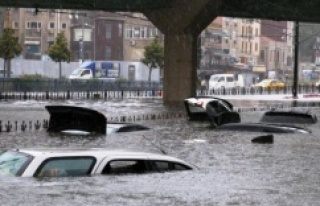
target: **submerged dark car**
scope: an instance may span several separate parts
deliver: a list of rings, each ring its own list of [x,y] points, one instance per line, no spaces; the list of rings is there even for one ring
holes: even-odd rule
[[[233,105],[226,100],[218,98],[204,97],[197,97],[185,99],[184,103],[188,116],[189,120],[194,121],[210,121],[212,125],[216,127],[223,124],[230,123],[237,123],[241,121],[240,116],[238,112],[233,111]]]
[[[107,122],[107,118],[101,113],[97,111],[88,108],[72,106],[54,105],[56,106],[45,106],[50,115],[49,123],[48,132],[58,132],[71,135],[80,135],[103,134],[107,134],[123,132],[128,132],[149,130],[150,128],[146,126],[140,124],[123,122]]]
[[[205,96],[206,97],[201,96],[199,97],[189,98],[184,100],[185,107],[190,121],[209,121],[214,128],[221,130],[239,131],[256,132],[279,133],[291,133],[295,132],[302,133],[310,133],[311,131],[302,127],[296,126],[290,123],[297,123],[303,124],[316,122],[316,116],[300,112],[286,111],[277,112],[273,111],[266,112],[263,117],[259,123],[241,123],[241,118],[239,113],[233,110],[233,105],[228,101],[220,98]]]

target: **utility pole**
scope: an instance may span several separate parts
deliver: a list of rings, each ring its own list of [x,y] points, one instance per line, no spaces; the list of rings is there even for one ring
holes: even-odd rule
[[[296,99],[298,98],[297,93],[298,95],[298,81],[299,63],[299,22],[297,21],[295,22],[295,26],[294,33],[295,31],[294,40],[294,47],[295,45],[294,52],[294,68],[293,85],[292,91],[293,95],[293,98]],[[293,105],[294,107],[296,106],[296,102],[295,100]]]

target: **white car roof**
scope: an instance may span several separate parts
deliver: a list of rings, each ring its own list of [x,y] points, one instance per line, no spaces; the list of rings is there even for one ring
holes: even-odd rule
[[[53,157],[78,156],[92,156],[97,158],[98,159],[108,156],[129,157],[133,157],[142,156],[157,160],[163,160],[179,162],[191,166],[190,164],[184,161],[177,158],[162,154],[136,151],[126,150],[113,150],[102,148],[37,148],[35,149],[16,149],[13,151],[17,151],[32,155],[32,156],[37,157],[42,156],[40,157],[47,158]]]

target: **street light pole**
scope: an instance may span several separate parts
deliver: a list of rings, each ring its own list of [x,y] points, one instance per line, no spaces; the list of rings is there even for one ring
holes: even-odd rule
[[[299,23],[297,20],[295,23],[295,27],[294,46],[295,44],[294,53],[294,71],[293,82],[293,86],[292,91],[294,100],[295,99],[297,99],[298,81],[298,71],[299,65],[298,67],[299,59]],[[292,106],[296,106],[296,101],[294,101],[294,105]]]
[[[95,46],[96,42],[96,20],[94,17],[93,35],[93,51],[94,49],[93,54],[93,59],[96,60],[96,44]]]
[[[83,57],[84,59],[83,54],[83,50],[84,44],[83,46],[84,42],[84,32],[83,17],[81,14],[81,28],[82,32],[81,30],[82,34],[81,39],[79,39],[80,47],[80,63],[84,62],[83,61]]]

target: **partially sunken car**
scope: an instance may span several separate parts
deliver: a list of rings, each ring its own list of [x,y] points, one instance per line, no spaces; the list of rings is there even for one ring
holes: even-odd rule
[[[58,132],[70,135],[82,135],[103,134],[107,134],[123,132],[128,132],[148,130],[151,128],[140,124],[124,122],[107,122],[107,118],[101,113],[97,111],[93,110],[89,108],[72,106],[56,105],[50,105],[45,107],[50,115],[49,123],[48,132]]]
[[[0,174],[13,176],[28,177],[64,177],[85,176],[98,175],[96,174],[106,175],[137,174],[155,172],[165,172],[172,171],[191,170],[196,168],[195,166],[177,158],[162,154],[121,150],[93,149],[73,149],[68,148],[64,149],[14,149],[5,151],[0,154]]]
[[[212,127],[221,130],[232,130],[252,132],[282,133],[311,133],[311,131],[307,129],[298,126],[286,124],[287,123],[303,124],[308,123],[316,123],[316,116],[305,113],[290,111],[284,111],[278,112],[270,111],[265,113],[263,117],[259,123],[241,123],[241,119],[239,113],[233,110],[233,105],[229,101],[222,99],[214,97],[206,96],[201,96],[199,97],[189,98],[184,101],[189,120],[194,121],[210,121]]]
[[[241,121],[240,116],[238,112],[233,111],[233,105],[228,101],[223,99],[201,96],[199,97],[185,99],[184,103],[188,116],[191,121],[200,121],[209,120],[213,126],[217,127],[217,126],[228,123],[237,123]]]

